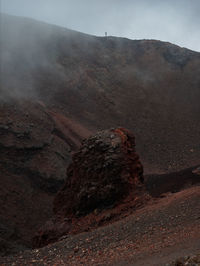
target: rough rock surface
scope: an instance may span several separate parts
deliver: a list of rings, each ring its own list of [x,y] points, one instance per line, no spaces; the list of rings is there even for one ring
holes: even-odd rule
[[[71,214],[86,214],[98,208],[104,208],[119,202],[123,199],[130,195],[134,198],[136,189],[141,186],[143,179],[143,168],[135,151],[135,143],[134,136],[125,129],[119,128],[118,129],[108,130],[100,132],[99,133],[83,142],[81,149],[73,157],[73,161],[67,171],[67,180],[65,185],[55,198],[54,203],[54,210],[56,214],[62,212],[68,215]]]
[[[196,255],[183,257],[176,260],[169,264],[169,263],[164,266],[199,266],[200,264],[200,254],[198,254]]]
[[[8,102],[0,102],[0,207],[0,254],[5,255],[11,252],[17,251],[23,247],[31,246],[31,240],[36,230],[48,219],[52,216],[52,202],[56,192],[63,185],[66,175],[66,170],[71,159],[70,152],[79,146],[82,139],[88,136],[89,132],[83,132],[84,130],[74,122],[60,113],[58,117],[56,111],[52,112],[41,103],[26,101],[10,101]],[[59,126],[62,122],[62,127]]]
[[[197,174],[195,175],[200,175],[200,167],[196,167],[198,168],[194,169],[192,173]]]
[[[134,131],[138,144],[137,148],[144,166],[146,174],[173,172],[194,165],[199,165],[200,151],[200,107],[199,103],[200,95],[200,54],[168,43],[152,40],[131,40],[113,37],[104,38],[91,36],[28,19],[1,14],[2,23],[0,44],[1,48],[1,62],[3,66],[1,75],[0,94],[1,107],[0,112],[0,201],[0,235],[3,247],[7,242],[13,242],[17,239],[23,242],[29,242],[33,232],[45,219],[51,215],[51,204],[53,193],[59,186],[57,181],[65,178],[67,165],[70,160],[68,150],[74,150],[79,144],[83,136],[88,135],[87,129],[94,132],[110,127],[122,126]],[[34,103],[22,103],[21,107],[7,104],[12,98],[21,100],[28,99]]]
[[[67,171],[67,179],[65,185],[58,193],[54,201],[54,211],[55,215],[53,219],[46,224],[37,235],[34,240],[35,246],[41,246],[56,240],[65,234],[73,232],[73,233],[88,230],[96,224],[97,226],[103,224],[107,220],[111,221],[119,215],[125,207],[129,206],[134,207],[146,199],[144,191],[143,178],[143,168],[135,151],[135,138],[129,131],[123,128],[118,128],[109,130],[102,131],[84,141],[79,151],[74,154],[72,161]]]

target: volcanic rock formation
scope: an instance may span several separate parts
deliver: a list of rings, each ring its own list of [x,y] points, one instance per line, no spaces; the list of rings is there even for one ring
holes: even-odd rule
[[[76,149],[80,144],[81,140],[90,135],[90,133],[74,121],[60,113],[58,114],[52,110],[48,110],[45,106],[40,103],[28,101],[12,101],[8,102],[0,102],[0,207],[0,254],[2,255],[19,250],[23,247],[31,246],[31,240],[36,230],[48,219],[52,216],[52,201],[57,191],[62,186],[66,176],[66,170],[71,159],[70,152]]]
[[[54,209],[55,213],[72,214],[86,214],[98,208],[104,208],[114,204],[118,203],[128,196],[133,199],[134,199],[138,186],[140,188],[143,181],[143,169],[138,156],[135,152],[135,143],[134,136],[128,131],[119,127],[118,129],[108,130],[97,133],[96,135],[84,141],[82,146],[78,152],[73,157],[73,161],[67,171],[67,180],[65,185],[55,198],[54,205]]]
[[[33,232],[51,216],[53,198],[66,176],[66,169],[71,160],[70,152],[76,150],[83,139],[100,130],[120,125],[134,131],[138,144],[137,148],[146,174],[162,174],[174,172],[193,166],[199,166],[200,150],[200,107],[199,103],[200,95],[200,53],[188,50],[169,43],[152,40],[129,40],[124,38],[108,37],[107,38],[92,36],[29,19],[1,14],[0,41],[1,80],[0,85],[0,202],[1,208],[0,215],[0,245],[7,250],[7,245],[19,240],[20,245],[29,245]],[[86,192],[80,192],[79,206],[67,206],[72,214],[81,215],[96,207],[87,201],[80,201]],[[114,200],[118,196],[121,201],[124,195],[113,190]],[[198,178],[199,169],[194,170],[191,181]],[[62,212],[59,201],[55,205],[55,212]],[[160,192],[171,190],[171,182],[167,189],[164,184]],[[83,183],[85,191],[92,188]],[[75,169],[72,168],[71,177],[76,175]],[[111,201],[108,196],[106,203],[112,205]],[[102,196],[98,191],[97,195],[101,200]],[[106,193],[110,187],[104,187]],[[177,179],[181,180],[182,172]],[[180,189],[178,184],[174,190]]]
[[[117,216],[116,210],[121,205],[135,207],[145,201],[146,197],[143,184],[143,168],[135,151],[135,138],[129,131],[123,128],[118,128],[102,131],[84,141],[79,151],[74,154],[72,161],[67,171],[67,179],[65,185],[58,193],[54,201],[54,219],[46,224],[37,235],[34,240],[35,245],[40,246],[56,240],[63,235],[76,231],[77,224],[80,223],[82,227],[77,230],[85,231],[85,223],[89,229],[93,223],[99,224],[106,219],[111,220],[113,213]],[[103,211],[110,209],[109,213],[103,215]],[[97,214],[94,220],[93,213]]]

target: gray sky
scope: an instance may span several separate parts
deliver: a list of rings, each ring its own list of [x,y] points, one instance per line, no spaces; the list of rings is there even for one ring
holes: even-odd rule
[[[110,35],[125,37],[132,39],[156,39],[164,41],[168,41],[200,52],[200,0],[0,0],[1,4],[1,12],[12,14],[20,16],[30,17],[76,30],[94,35],[103,36],[106,30]]]

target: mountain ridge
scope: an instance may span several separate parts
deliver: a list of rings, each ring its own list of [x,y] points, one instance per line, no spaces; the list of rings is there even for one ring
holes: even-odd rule
[[[79,146],[83,139],[100,130],[121,127],[128,128],[136,137],[136,148],[144,168],[145,174],[166,174],[195,166],[200,164],[200,104],[200,53],[159,41],[151,40],[132,40],[114,37],[96,37],[69,30],[24,18],[14,18],[5,14],[1,19],[0,50],[1,73],[0,90],[0,150],[1,158],[0,163],[1,177],[0,204],[4,207],[0,213],[2,224],[1,244],[6,250],[14,239],[20,239],[21,243],[30,245],[30,240],[35,229],[51,216],[52,200],[65,178],[71,155]],[[32,202],[41,202],[36,210],[32,205]],[[31,222],[26,217],[32,217]]]
[[[198,99],[200,99],[199,91],[200,83],[199,72],[200,53],[159,41],[143,40],[130,40],[114,37],[94,37],[41,23],[33,23],[31,19],[28,24],[21,26],[13,25],[11,17],[7,17],[11,26],[5,26],[6,33],[5,40],[0,42],[7,57],[3,59],[3,79],[1,83],[1,97],[29,98],[35,101],[38,100],[50,107],[54,106],[65,115],[74,117],[88,128],[94,131],[120,126],[130,129],[136,135],[139,151],[146,166],[145,171],[149,172],[151,167],[158,171],[172,171],[191,166],[187,161],[192,159],[194,165],[198,164],[197,160],[200,153],[197,135],[199,131],[199,108]],[[12,37],[13,30],[17,36],[17,42],[13,42],[15,47],[8,42]],[[152,143],[152,159],[146,147],[146,143]],[[185,128],[191,133],[181,133],[180,127]],[[161,147],[167,143],[164,154]],[[159,142],[152,138],[156,135]],[[181,146],[187,144],[189,148]],[[168,131],[169,137],[164,133]],[[193,137],[195,145],[191,142]],[[162,160],[158,160],[158,154]]]

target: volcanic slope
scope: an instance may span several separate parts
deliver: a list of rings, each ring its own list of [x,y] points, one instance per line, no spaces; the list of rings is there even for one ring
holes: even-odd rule
[[[199,164],[200,152],[200,67],[200,53],[192,51],[169,43],[152,40],[132,40],[114,37],[96,37],[29,19],[1,14],[1,58],[2,65],[1,98],[23,97],[41,101],[49,108],[53,108],[67,117],[73,117],[87,128],[93,131],[120,126],[130,129],[136,137],[138,149],[146,173],[156,172],[161,173],[174,171]]]
[[[0,254],[5,255],[31,245],[31,241],[36,229],[40,227],[52,214],[52,201],[57,191],[63,183],[66,177],[66,169],[71,159],[70,156],[71,151],[75,150],[80,144],[81,139],[89,136],[90,132],[75,121],[47,109],[41,104],[28,101],[13,101],[15,102],[0,103],[0,207]]]
[[[70,152],[75,150],[80,144],[82,139],[87,137],[92,133],[102,129],[121,126],[130,129],[136,137],[137,150],[140,155],[146,173],[160,173],[169,172],[199,164],[200,159],[200,104],[200,54],[171,44],[152,40],[135,41],[122,38],[110,37],[96,37],[29,19],[0,14],[0,56],[1,70],[0,93],[0,180],[1,184],[0,193],[0,203],[2,207],[0,213],[0,240],[1,250],[3,254],[20,248],[19,245],[29,245],[33,232],[51,216],[52,202],[55,193],[65,178],[66,169],[70,161]],[[32,203],[38,202],[36,208]]]
[[[139,210],[120,221],[98,229],[73,236],[67,236],[58,242],[40,249],[36,249],[31,251],[26,251],[15,256],[0,258],[1,265],[82,265],[127,265],[144,266],[148,265],[163,266],[179,257],[198,254],[200,245],[200,232],[199,205],[200,187],[196,186],[167,196],[167,197],[150,202],[147,206]],[[183,264],[171,264],[174,265],[185,265]],[[198,263],[188,265],[199,265]]]

